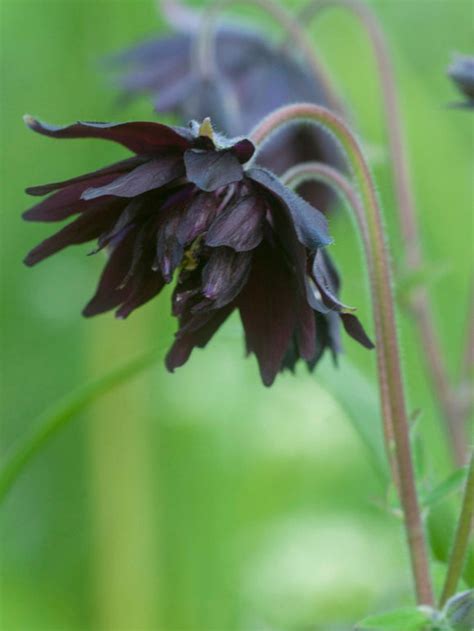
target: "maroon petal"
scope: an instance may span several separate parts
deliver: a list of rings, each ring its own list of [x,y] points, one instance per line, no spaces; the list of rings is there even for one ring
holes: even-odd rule
[[[367,349],[371,349],[376,348],[366,333],[363,327],[357,317],[352,314],[342,313],[340,315],[343,325],[347,333],[354,339]]]
[[[316,354],[316,334],[315,315],[313,311],[306,301],[305,297],[301,296],[299,298],[299,304],[298,317],[296,329],[296,339],[300,357],[307,361],[312,361]]]
[[[230,302],[239,294],[248,279],[252,258],[252,252],[236,252],[229,248],[222,247],[213,251],[203,270],[202,277],[203,288],[202,292],[205,297],[213,301],[213,307],[221,307]]]
[[[183,257],[184,251],[183,245],[178,240],[176,234],[180,219],[180,212],[175,210],[168,215],[159,228],[156,244],[156,252],[155,259],[153,263],[153,269],[160,269],[164,278],[167,283],[171,282],[174,271],[181,263]]]
[[[125,319],[136,309],[149,301],[159,293],[165,284],[163,277],[158,271],[154,271],[151,267],[145,267],[143,266],[141,270],[137,271],[131,281],[130,291],[126,300],[116,312],[116,317],[120,319]]]
[[[125,234],[119,243],[115,245],[104,268],[97,288],[95,294],[83,310],[83,316],[90,317],[105,312],[116,307],[125,301],[130,292],[130,286],[123,287],[122,283],[126,277],[131,265],[134,242],[137,233],[133,230]]]
[[[234,305],[228,305],[222,309],[217,310],[213,316],[208,320],[206,324],[199,329],[184,335],[177,337],[166,357],[165,363],[168,370],[172,373],[177,368],[183,365],[188,359],[193,349],[196,347],[202,348],[206,346],[209,341],[234,309]]]
[[[233,152],[237,157],[240,163],[244,164],[249,161],[255,152],[255,146],[248,138],[244,138],[236,141],[231,148]]]
[[[66,180],[27,188],[26,193],[36,196],[41,196],[58,189],[62,189],[76,183],[85,182],[90,185],[91,182],[86,182],[91,180],[95,181],[99,178],[105,181],[110,181],[115,174],[130,171],[148,159],[143,156],[134,156],[127,159],[97,170]],[[108,179],[101,176],[111,175]]]
[[[320,249],[316,253],[313,263],[312,270],[313,277],[321,294],[322,301],[330,309],[343,312],[350,311],[355,311],[355,308],[346,305],[339,300],[337,293],[339,286],[339,281],[337,273],[329,257],[325,251]]]
[[[121,144],[135,153],[140,154],[152,153],[157,150],[167,147],[174,147],[182,149],[189,147],[193,139],[191,132],[184,128],[176,128],[152,122],[139,122],[117,123],[91,122],[79,121],[70,125],[64,126],[47,125],[30,116],[25,116],[24,120],[28,127],[41,134],[56,138],[97,138],[114,141]]]
[[[235,154],[231,150],[209,151],[204,151],[193,149],[184,152],[184,159],[187,179],[204,191],[211,192],[229,184],[243,179],[243,168]]]
[[[219,200],[215,195],[203,192],[201,192],[193,199],[189,205],[183,212],[178,226],[176,230],[176,237],[181,244],[185,245],[192,242],[197,236],[205,232],[215,216],[218,206]]]
[[[250,195],[229,205],[219,214],[210,227],[206,237],[206,244],[213,247],[226,246],[240,252],[251,250],[257,247],[263,238],[263,225],[266,209],[264,200],[255,195]]]
[[[143,212],[146,207],[143,202],[143,198],[134,198],[124,207],[117,220],[111,229],[100,235],[98,245],[98,250],[102,249],[113,242],[127,231]]]
[[[323,214],[309,204],[293,191],[284,185],[274,174],[264,169],[256,167],[246,171],[246,175],[259,184],[276,199],[280,206],[284,207],[291,216],[296,232],[301,243],[307,247],[310,251],[315,251],[320,247],[328,245],[332,241],[328,233],[327,226],[327,222]]]
[[[269,246],[265,242],[256,251],[249,279],[238,300],[238,304],[247,340],[247,347],[256,354],[259,364],[263,383],[268,386],[272,384],[279,370],[295,329],[297,310],[296,298],[292,275],[278,250]]]
[[[123,202],[114,200],[81,216],[58,232],[41,243],[28,254],[24,261],[26,265],[32,266],[70,245],[81,244],[96,238],[114,223],[123,206]]]
[[[82,193],[86,187],[90,185],[90,181],[74,184],[58,191],[23,213],[23,218],[28,221],[36,221],[49,222],[60,221],[72,215],[92,210],[101,206],[109,205],[113,198],[109,197],[104,197],[100,199],[88,201],[80,199]],[[107,175],[96,179],[95,182],[99,184],[104,184],[110,182],[114,175]]]
[[[136,168],[132,171],[116,179],[110,183],[100,187],[89,188],[83,192],[82,198],[87,200],[106,195],[110,195],[130,198],[160,187],[184,175],[184,167],[181,155],[174,154],[152,159]]]

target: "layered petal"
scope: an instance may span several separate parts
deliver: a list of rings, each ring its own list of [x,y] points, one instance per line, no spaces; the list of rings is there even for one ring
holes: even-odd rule
[[[223,323],[234,309],[234,305],[227,305],[227,306],[214,312],[212,315],[202,327],[185,334],[177,337],[166,357],[165,363],[168,370],[172,373],[177,368],[183,365],[188,359],[192,351],[195,347],[204,348]]]
[[[356,316],[352,314],[346,313],[341,313],[340,316],[344,327],[347,333],[354,339],[367,349],[372,349],[376,347],[374,345],[366,333],[360,322]]]
[[[118,174],[130,171],[149,159],[145,156],[134,156],[132,157],[94,171],[66,180],[27,188],[25,193],[41,196],[56,190],[72,186],[71,185],[85,182],[87,184],[93,183],[96,184],[97,180],[103,180],[110,181]],[[111,176],[107,178],[103,176]]]
[[[285,209],[290,215],[300,242],[312,252],[314,252],[320,247],[328,246],[332,241],[328,233],[327,222],[323,214],[309,204],[293,191],[287,187],[273,174],[265,169],[255,167],[246,171],[246,175],[251,179],[261,185],[276,201],[280,207]]]
[[[92,210],[100,206],[108,205],[114,198],[108,197],[103,197],[99,199],[88,201],[81,199],[81,194],[90,183],[86,181],[71,185],[54,193],[44,200],[24,212],[22,216],[25,220],[30,221],[53,222],[60,221],[73,215]],[[110,182],[114,175],[107,175],[96,179],[95,184],[104,184]]]
[[[238,299],[238,305],[246,336],[248,350],[256,354],[263,383],[268,386],[272,384],[279,370],[295,329],[297,314],[297,303],[294,279],[278,251],[264,242],[255,253],[251,272],[246,285]]]
[[[219,308],[231,302],[240,292],[247,281],[250,270],[252,258],[252,252],[236,252],[230,248],[221,247],[213,250],[202,272],[202,294],[208,299],[212,301],[213,308]]]
[[[242,198],[238,198],[227,205],[225,209],[221,211],[211,225],[206,236],[206,244],[213,247],[222,246],[227,246],[237,251],[242,252],[256,248],[263,238],[263,226],[266,210],[265,201],[261,196],[251,194]]]
[[[93,122],[79,121],[70,125],[62,126],[51,125],[42,122],[26,114],[24,120],[28,127],[43,135],[58,138],[96,138],[113,141],[121,144],[135,153],[140,154],[149,154],[165,148],[176,148],[184,150],[189,147],[193,139],[191,132],[184,128],[175,128],[153,122],[139,122],[117,123]]]
[[[85,307],[83,311],[83,316],[90,317],[108,311],[116,307],[125,301],[130,292],[130,285],[122,285],[131,267],[134,244],[136,235],[136,230],[128,230],[123,236],[114,246],[110,253],[99,282],[95,294]]]
[[[184,158],[187,179],[203,191],[211,192],[235,182],[240,182],[243,178],[243,168],[238,158],[232,150],[206,151],[195,149],[185,151]]]
[[[118,201],[114,200],[109,202],[104,206],[100,206],[81,216],[58,232],[44,241],[32,250],[27,256],[24,261],[26,265],[32,266],[63,249],[68,246],[84,243],[94,239],[113,225],[124,205],[123,201]]]
[[[163,186],[184,175],[184,167],[181,155],[171,153],[150,160],[124,175],[119,177],[111,182],[99,187],[88,188],[82,194],[82,198],[87,200],[106,195],[131,198],[149,191]]]

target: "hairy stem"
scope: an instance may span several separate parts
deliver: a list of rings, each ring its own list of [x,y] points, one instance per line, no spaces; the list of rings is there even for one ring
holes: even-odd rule
[[[360,0],[311,0],[301,13],[300,22],[307,25],[313,18],[326,8],[340,7],[350,10],[358,17],[370,40],[377,64],[379,79],[384,102],[384,109],[397,200],[398,214],[405,252],[405,260],[408,269],[414,271],[422,267],[421,241],[417,223],[413,191],[409,170],[396,86],[395,76],[390,53],[383,31],[376,17],[370,8]],[[444,356],[432,317],[433,312],[428,293],[422,286],[412,292],[410,303],[416,322],[424,353],[426,366],[442,413],[445,420],[454,458],[457,464],[464,464],[466,456],[466,441],[464,423],[456,397],[456,393],[450,382],[444,360]]]
[[[80,387],[74,392],[66,396],[36,420],[27,433],[6,457],[0,468],[0,502],[2,501],[27,464],[41,449],[45,443],[91,402],[95,400],[116,386],[128,380],[157,361],[160,356],[156,350],[145,354],[114,370],[100,379]]]
[[[469,541],[472,535],[473,530],[474,508],[474,452],[472,453],[468,474],[464,492],[463,502],[455,536],[449,561],[448,569],[439,605],[440,609],[456,592],[457,586],[461,577],[469,546]]]
[[[399,481],[399,490],[418,602],[429,605],[433,604],[433,599],[427,551],[413,468],[408,422],[397,338],[390,265],[386,247],[380,207],[371,174],[358,142],[344,121],[327,109],[313,104],[297,104],[281,108],[268,116],[254,129],[250,137],[259,150],[274,132],[291,123],[307,121],[318,125],[329,132],[341,145],[357,183],[364,211],[364,228],[362,233],[368,235],[365,242],[367,259],[371,269],[370,274],[373,310],[377,336],[377,350],[382,411],[390,410],[388,422],[392,424]]]
[[[316,181],[325,183],[341,196],[353,212],[362,237],[365,252],[370,252],[369,236],[364,215],[364,209],[360,197],[347,178],[336,169],[326,164],[317,162],[305,162],[289,169],[281,178],[284,183],[291,188],[296,188],[301,184],[307,181]],[[388,460],[390,464],[392,478],[397,488],[400,488],[398,469],[394,451],[394,443],[393,424],[387,390],[381,398],[385,448]],[[378,359],[379,371],[382,376],[380,380],[381,387],[386,388],[387,380],[387,370],[383,356],[379,354]],[[368,261],[368,270],[370,277],[370,286],[374,284],[372,261]],[[377,318],[378,314],[374,313],[377,338],[381,331],[380,323]]]
[[[319,62],[314,53],[311,39],[296,19],[275,0],[216,0],[208,6],[202,17],[201,26],[197,36],[195,55],[196,69],[200,76],[209,78],[217,75],[216,58],[216,24],[218,16],[228,8],[236,5],[247,4],[258,7],[262,10],[281,26],[291,39],[292,44],[302,55],[316,82],[322,86],[330,107],[339,112],[343,111],[342,105],[324,68]]]

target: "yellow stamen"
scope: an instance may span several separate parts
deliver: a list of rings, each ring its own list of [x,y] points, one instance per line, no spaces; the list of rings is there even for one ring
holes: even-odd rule
[[[210,117],[206,117],[202,122],[199,128],[199,136],[203,137],[207,137],[213,141],[214,141],[214,131],[212,125]]]

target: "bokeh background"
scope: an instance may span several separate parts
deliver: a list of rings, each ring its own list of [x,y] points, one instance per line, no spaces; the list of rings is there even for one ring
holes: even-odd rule
[[[126,631],[343,630],[368,613],[412,602],[407,558],[400,520],[386,509],[387,483],[380,443],[380,426],[373,356],[345,337],[345,356],[336,370],[327,356],[316,374],[283,375],[270,390],[261,385],[254,359],[245,359],[239,319],[231,319],[205,351],[196,351],[187,365],[171,376],[161,363],[176,326],[169,315],[169,295],[161,295],[123,323],[108,314],[86,322],[79,313],[94,288],[103,261],[87,257],[88,246],[72,248],[31,270],[21,264],[26,251],[50,233],[50,226],[23,223],[19,214],[32,203],[23,192],[26,186],[62,179],[121,158],[126,153],[119,146],[95,141],[59,142],[31,134],[21,122],[24,112],[58,124],[76,120],[153,119],[153,113],[146,97],[121,110],[100,65],[101,57],[167,28],[152,1],[102,0],[1,0],[1,312],[2,348],[1,357],[2,453],[8,451],[46,408],[65,394],[151,348],[158,348],[157,364],[87,407],[33,460],[1,507],[2,628],[6,631]],[[458,96],[444,74],[452,52],[468,52],[472,43],[474,5],[468,0],[381,0],[372,3],[388,34],[395,61],[431,294],[450,373],[457,375],[464,340],[469,278],[473,263],[473,125],[468,112],[445,107]],[[396,221],[379,92],[370,48],[353,17],[333,10],[311,27],[315,46],[330,67],[370,157],[380,191],[399,289],[403,286],[402,251]],[[424,485],[429,488],[452,472],[439,414],[432,395],[410,317],[401,310],[399,321],[410,410],[421,410],[417,428]],[[335,257],[344,276],[343,301],[358,305],[362,321],[373,331],[364,267],[351,223],[341,211],[331,218]],[[449,498],[433,515],[434,548],[439,557],[448,539],[454,498]],[[241,14],[277,38],[281,33],[257,9],[239,10],[237,1],[231,15]],[[303,3],[287,2],[292,9]]]

